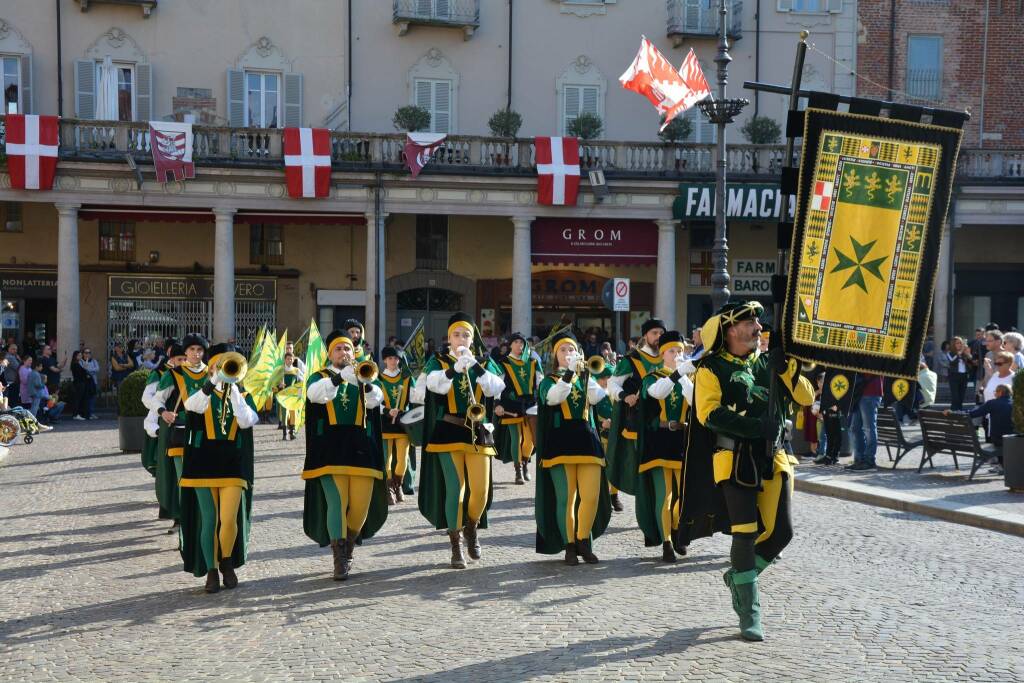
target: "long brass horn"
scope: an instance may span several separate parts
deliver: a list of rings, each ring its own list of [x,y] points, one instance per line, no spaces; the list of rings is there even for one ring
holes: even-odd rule
[[[246,358],[240,353],[234,352],[227,352],[222,355],[218,363],[218,372],[222,381],[226,383],[233,384],[240,382],[244,377],[247,372],[248,366]]]
[[[587,371],[592,375],[596,375],[600,374],[604,371],[606,363],[603,357],[598,355],[595,355],[588,358],[586,362]]]
[[[356,365],[355,372],[358,381],[364,384],[372,383],[377,379],[379,370],[375,362],[371,360],[365,360]]]

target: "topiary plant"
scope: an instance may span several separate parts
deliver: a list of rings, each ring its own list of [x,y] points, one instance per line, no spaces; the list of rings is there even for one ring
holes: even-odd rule
[[[522,124],[522,118],[520,114],[510,109],[502,109],[494,113],[488,121],[488,125],[493,136],[501,138],[515,138]]]
[[[1012,419],[1015,432],[1020,435],[1024,435],[1024,368],[1016,372],[1012,381],[1013,399]]]
[[[601,133],[603,129],[603,121],[598,115],[590,113],[583,113],[576,117],[567,128],[567,135],[585,140],[589,140],[598,137]]]
[[[683,117],[676,117],[662,130],[658,132],[658,137],[665,142],[670,143],[677,143],[682,142],[692,133],[693,127],[691,120]]]
[[[146,369],[140,369],[130,374],[123,380],[118,388],[118,414],[122,417],[145,417],[148,411],[141,401],[146,385],[148,376],[150,371]]]
[[[752,144],[775,144],[780,140],[782,132],[780,125],[774,119],[764,116],[754,116],[747,121],[741,129],[742,135]]]
[[[420,107],[409,105],[398,108],[395,113],[393,119],[393,124],[396,130],[401,131],[414,132],[429,129],[431,122],[431,115],[429,111]]]

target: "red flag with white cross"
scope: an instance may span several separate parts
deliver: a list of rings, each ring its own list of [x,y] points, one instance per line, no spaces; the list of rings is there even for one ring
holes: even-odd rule
[[[538,203],[543,205],[576,206],[580,179],[580,164],[578,139],[574,137],[535,137],[536,163],[538,176],[537,195]]]
[[[330,193],[331,160],[330,145],[330,131],[326,129],[302,128],[284,128],[283,133],[283,149],[287,187],[289,196],[293,198],[317,198],[328,197]]]
[[[51,190],[55,176],[59,146],[58,139],[59,118],[55,116],[8,114],[6,118],[6,142],[5,149],[8,161],[8,169],[12,189],[41,190]]]

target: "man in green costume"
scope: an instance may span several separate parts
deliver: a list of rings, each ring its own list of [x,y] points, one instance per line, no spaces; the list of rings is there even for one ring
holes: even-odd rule
[[[175,340],[169,337],[164,344],[167,356],[163,367],[154,368],[147,377],[147,383],[142,396],[142,403],[149,410],[144,424],[146,432],[146,437],[141,457],[143,466],[156,479],[160,459],[166,459],[166,453],[161,448],[161,434],[169,428],[165,423],[162,429],[158,411],[161,406],[156,397],[163,376],[185,361],[184,348]],[[159,489],[159,482],[157,482],[157,496],[160,519],[176,519],[171,510],[160,503],[161,497]],[[169,462],[164,469],[173,469]]]
[[[613,411],[607,451],[608,465],[608,478],[614,489],[612,493],[612,505],[616,511],[623,509],[618,500],[618,490],[634,496],[636,492],[636,477],[639,455],[637,449],[639,400],[642,382],[645,376],[660,366],[659,340],[666,328],[660,319],[652,318],[643,323],[641,345],[620,359],[608,383],[608,393],[613,403]]]
[[[509,338],[509,354],[499,362],[504,375],[505,387],[494,409],[498,424],[495,433],[495,439],[498,457],[504,463],[513,463],[515,472],[515,483],[520,485],[530,480],[529,465],[535,445],[535,437],[531,420],[526,411],[536,405],[536,392],[543,374],[536,359],[525,353],[527,346],[524,336],[516,331]]]
[[[460,543],[464,532],[469,558],[479,561],[481,554],[477,529],[487,528],[487,513],[492,497],[491,459],[496,454],[490,417],[483,405],[486,399],[498,397],[505,387],[498,368],[489,357],[478,359],[472,353],[476,329],[471,317],[458,311],[449,320],[447,336],[449,351],[432,356],[425,365],[426,385],[423,433],[424,447],[418,499],[419,511],[438,529],[447,529],[451,545],[451,568],[464,569],[468,566]]]
[[[779,446],[788,405],[806,406],[814,401],[814,387],[801,373],[798,361],[786,358],[778,342],[782,334],[771,334],[772,348],[766,353],[759,353],[762,305],[756,302],[729,302],[705,323],[701,331],[706,353],[700,358],[695,378],[683,483],[683,506],[679,530],[680,544],[718,532],[732,534],[731,567],[724,575],[740,625],[742,639],[763,641],[757,577],[780,553],[792,537],[791,506],[794,459]],[[774,378],[778,388],[770,390]]]
[[[210,346],[208,375],[199,390],[192,392],[184,401],[187,429],[180,481],[181,495],[181,552],[185,571],[197,577],[206,576],[205,592],[219,592],[221,576],[225,588],[232,589],[239,585],[235,569],[245,565],[249,538],[254,474],[252,428],[260,420],[252,397],[238,389],[242,375],[227,375],[222,369],[231,354],[244,361],[236,346],[227,343]]]
[[[334,564],[333,580],[340,581],[348,579],[356,543],[374,535],[387,519],[385,468],[379,424],[371,426],[371,422],[379,419],[379,407],[383,398],[381,388],[356,376],[354,358],[357,352],[352,340],[340,331],[333,331],[325,339],[329,364],[320,371],[311,373],[307,381],[306,424],[306,455],[301,477],[305,481],[304,528],[306,535],[321,546],[331,545]]]
[[[388,477],[387,498],[388,505],[404,502],[405,493],[414,493],[416,461],[409,437],[399,420],[410,409],[410,398],[416,387],[416,382],[407,366],[403,366],[397,348],[387,345],[380,351],[383,366],[376,383],[382,389],[383,400],[381,406],[381,434],[385,457],[386,473]]]

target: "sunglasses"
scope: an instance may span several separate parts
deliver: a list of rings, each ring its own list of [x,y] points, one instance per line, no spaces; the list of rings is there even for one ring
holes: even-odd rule
[[[1003,361],[996,361],[994,364],[997,366],[1004,366],[1008,364],[1007,362]]]

